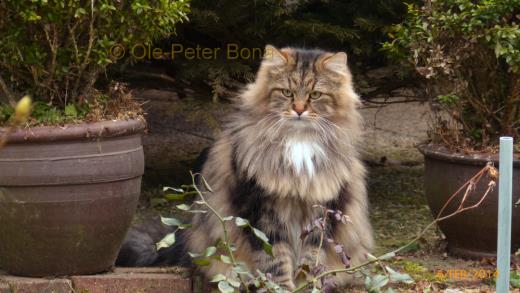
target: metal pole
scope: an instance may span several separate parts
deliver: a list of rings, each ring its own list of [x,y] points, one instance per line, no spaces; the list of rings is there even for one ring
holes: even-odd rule
[[[497,261],[497,270],[498,274],[497,287],[497,293],[504,293],[509,292],[510,272],[511,238],[512,206],[512,189],[513,157],[513,137],[501,137],[500,140],[499,177],[499,196],[498,219]]]

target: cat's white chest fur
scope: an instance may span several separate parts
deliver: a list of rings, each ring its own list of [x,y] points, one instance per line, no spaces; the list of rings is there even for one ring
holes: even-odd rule
[[[294,169],[297,174],[301,174],[302,172],[306,172],[309,177],[313,176],[315,172],[315,163],[323,158],[325,155],[323,148],[319,144],[315,142],[295,139],[291,139],[286,142],[285,147],[285,161]]]

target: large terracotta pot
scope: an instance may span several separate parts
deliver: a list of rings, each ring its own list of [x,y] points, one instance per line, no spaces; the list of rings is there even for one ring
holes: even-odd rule
[[[9,135],[7,144],[0,151],[0,267],[11,274],[25,276],[49,276],[98,273],[109,270],[113,265],[137,205],[144,168],[144,157],[140,138],[146,123],[140,120],[110,121],[61,127],[39,127],[17,130]],[[6,129],[0,129],[0,136]]]
[[[497,237],[498,203],[498,183],[494,191],[490,193],[486,199],[478,208],[467,211],[439,223],[440,228],[447,238],[448,246],[448,251],[451,255],[469,258],[496,257]],[[435,218],[441,208],[453,193],[469,179],[485,166],[488,161],[492,161],[498,170],[498,155],[482,154],[468,155],[449,152],[444,148],[434,145],[424,145],[419,148],[425,157],[425,193],[432,213]],[[520,207],[513,207],[512,232],[512,254],[520,248]],[[515,154],[513,181],[513,203],[517,202],[520,197],[520,156]],[[486,190],[489,180],[483,178],[467,201],[466,207],[476,203]],[[448,214],[456,210],[460,203],[462,194],[448,206],[444,214]]]

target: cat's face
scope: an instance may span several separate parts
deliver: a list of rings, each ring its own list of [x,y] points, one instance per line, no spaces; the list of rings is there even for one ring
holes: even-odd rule
[[[345,102],[344,94],[346,83],[350,86],[350,76],[347,66],[347,57],[345,53],[329,53],[317,50],[285,49],[279,50],[271,46],[266,46],[266,54],[258,77],[265,79],[264,83],[267,88],[267,96],[264,100],[263,107],[268,114],[278,115],[287,122],[296,126],[311,126],[323,120],[330,120],[341,115]]]

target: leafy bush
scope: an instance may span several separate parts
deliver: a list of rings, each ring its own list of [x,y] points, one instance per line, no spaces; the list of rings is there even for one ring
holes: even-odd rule
[[[67,105],[78,103],[92,96],[95,81],[108,65],[117,61],[117,49],[141,43],[145,44],[167,36],[174,32],[175,24],[186,19],[189,8],[189,0],[163,0],[159,1],[143,0],[134,1],[104,0],[97,1],[75,0],[24,0],[20,1],[0,1],[0,83],[0,95],[13,106],[15,98],[27,94],[33,95],[36,100],[48,105],[50,112],[55,110],[67,115]],[[68,114],[74,114],[72,108],[68,107]],[[114,46],[119,43],[122,47]]]
[[[444,0],[442,1],[428,1],[421,7],[408,4],[408,15],[406,21],[394,27],[394,40],[385,44],[384,48],[394,56],[408,60],[427,81],[426,85],[434,102],[449,114],[450,119],[439,118],[433,132],[433,139],[448,145],[460,148],[485,148],[495,145],[500,135],[510,135],[518,138],[520,133],[520,34],[520,0]]]
[[[393,24],[401,22],[406,14],[406,6],[402,0],[389,0],[385,1],[375,0],[352,1],[332,0],[309,0],[300,2],[290,14],[290,18],[285,18],[278,31],[284,36],[276,41],[286,42],[290,45],[295,42],[299,45],[323,47],[333,50],[347,50],[350,54],[354,55],[356,60],[362,60],[368,63],[380,63],[385,60],[379,49],[381,43],[388,39],[387,33]],[[406,3],[420,3],[416,0],[411,0]]]
[[[352,1],[334,0],[300,0],[296,1],[276,0],[259,0],[255,1],[245,0],[192,0],[190,22],[179,26],[179,34],[174,43],[181,43],[187,46],[197,46],[225,49],[227,44],[237,44],[242,48],[263,48],[267,42],[280,46],[300,46],[310,48],[316,47],[330,50],[347,51],[355,61],[350,63],[352,65],[361,61],[366,63],[379,64],[386,62],[386,57],[379,51],[380,43],[388,39],[387,33],[390,26],[403,20],[406,13],[406,7],[401,0],[356,0]],[[228,60],[220,57],[216,60],[175,60],[176,76],[187,79],[208,79],[216,94],[224,96],[228,94],[222,87],[234,88],[233,80],[247,80],[253,77],[259,59],[237,60]],[[411,3],[418,3],[418,0],[410,0]]]

